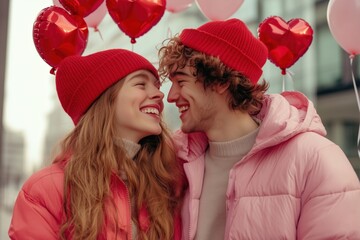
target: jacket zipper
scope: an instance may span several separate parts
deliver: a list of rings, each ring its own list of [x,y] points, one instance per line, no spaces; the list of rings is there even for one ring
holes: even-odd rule
[[[128,224],[129,222],[128,227],[128,240],[131,240],[132,238],[132,219],[131,221],[132,213],[132,208],[131,203],[129,190],[127,185],[124,181],[124,180],[119,177],[118,177],[123,184],[124,184],[126,192],[126,197],[128,204],[129,213]]]
[[[191,230],[191,226],[190,222],[191,216],[189,218],[189,226],[188,239],[190,240],[191,238],[190,239],[191,235],[190,237]],[[190,197],[189,196],[189,201],[190,201]],[[190,202],[189,203],[189,207],[190,207]],[[191,209],[189,209],[189,210],[190,210]],[[189,213],[190,215],[190,212]]]
[[[127,196],[128,203],[129,209],[129,213],[130,213],[129,217],[128,221],[129,219],[129,240],[133,239],[132,238],[132,208],[131,203],[129,190],[126,184],[125,184]]]

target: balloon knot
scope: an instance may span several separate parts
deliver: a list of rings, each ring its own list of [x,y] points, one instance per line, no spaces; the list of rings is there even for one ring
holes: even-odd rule
[[[135,38],[131,38],[131,43],[133,44],[137,43],[136,42]]]
[[[50,71],[50,74],[55,75],[56,69],[55,67],[52,67]]]
[[[281,69],[281,73],[282,75],[286,75],[286,69]]]

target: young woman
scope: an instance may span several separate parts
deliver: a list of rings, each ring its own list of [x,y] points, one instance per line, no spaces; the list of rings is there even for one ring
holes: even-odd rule
[[[65,111],[73,120],[75,127],[63,141],[61,150],[51,165],[31,176],[25,183],[19,194],[15,204],[9,232],[10,239],[84,239],[89,240],[94,239],[180,239],[180,223],[178,211],[183,192],[183,175],[181,166],[177,163],[172,143],[168,132],[165,128],[161,118],[164,94],[159,90],[160,84],[156,69],[145,58],[127,50],[112,49],[85,56],[74,56],[64,59],[56,71],[56,86],[59,99]]]

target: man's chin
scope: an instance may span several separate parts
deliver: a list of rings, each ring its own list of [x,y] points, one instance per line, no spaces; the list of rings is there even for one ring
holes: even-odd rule
[[[187,125],[182,124],[181,127],[182,132],[187,133],[195,132],[193,130],[186,126]]]

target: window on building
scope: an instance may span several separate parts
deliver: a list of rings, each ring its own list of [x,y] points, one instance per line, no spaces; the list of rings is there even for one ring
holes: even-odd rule
[[[316,41],[317,49],[317,80],[319,89],[329,88],[333,87],[341,81],[342,75],[342,50],[336,42],[332,35],[328,26],[326,15],[328,2],[326,1],[321,1],[316,4],[316,26],[315,31],[316,37],[313,39]]]
[[[347,156],[351,157],[355,157],[358,156],[358,145],[357,141],[359,128],[359,123],[357,122],[344,122],[344,144],[343,149]]]
[[[342,60],[341,57],[341,51],[334,40],[333,40],[332,36],[327,27],[323,27],[317,30],[317,41],[318,49],[317,55],[318,63],[317,61],[318,67],[317,75],[318,79],[318,88],[324,88],[332,87],[337,84],[338,84],[342,76],[341,69]]]

